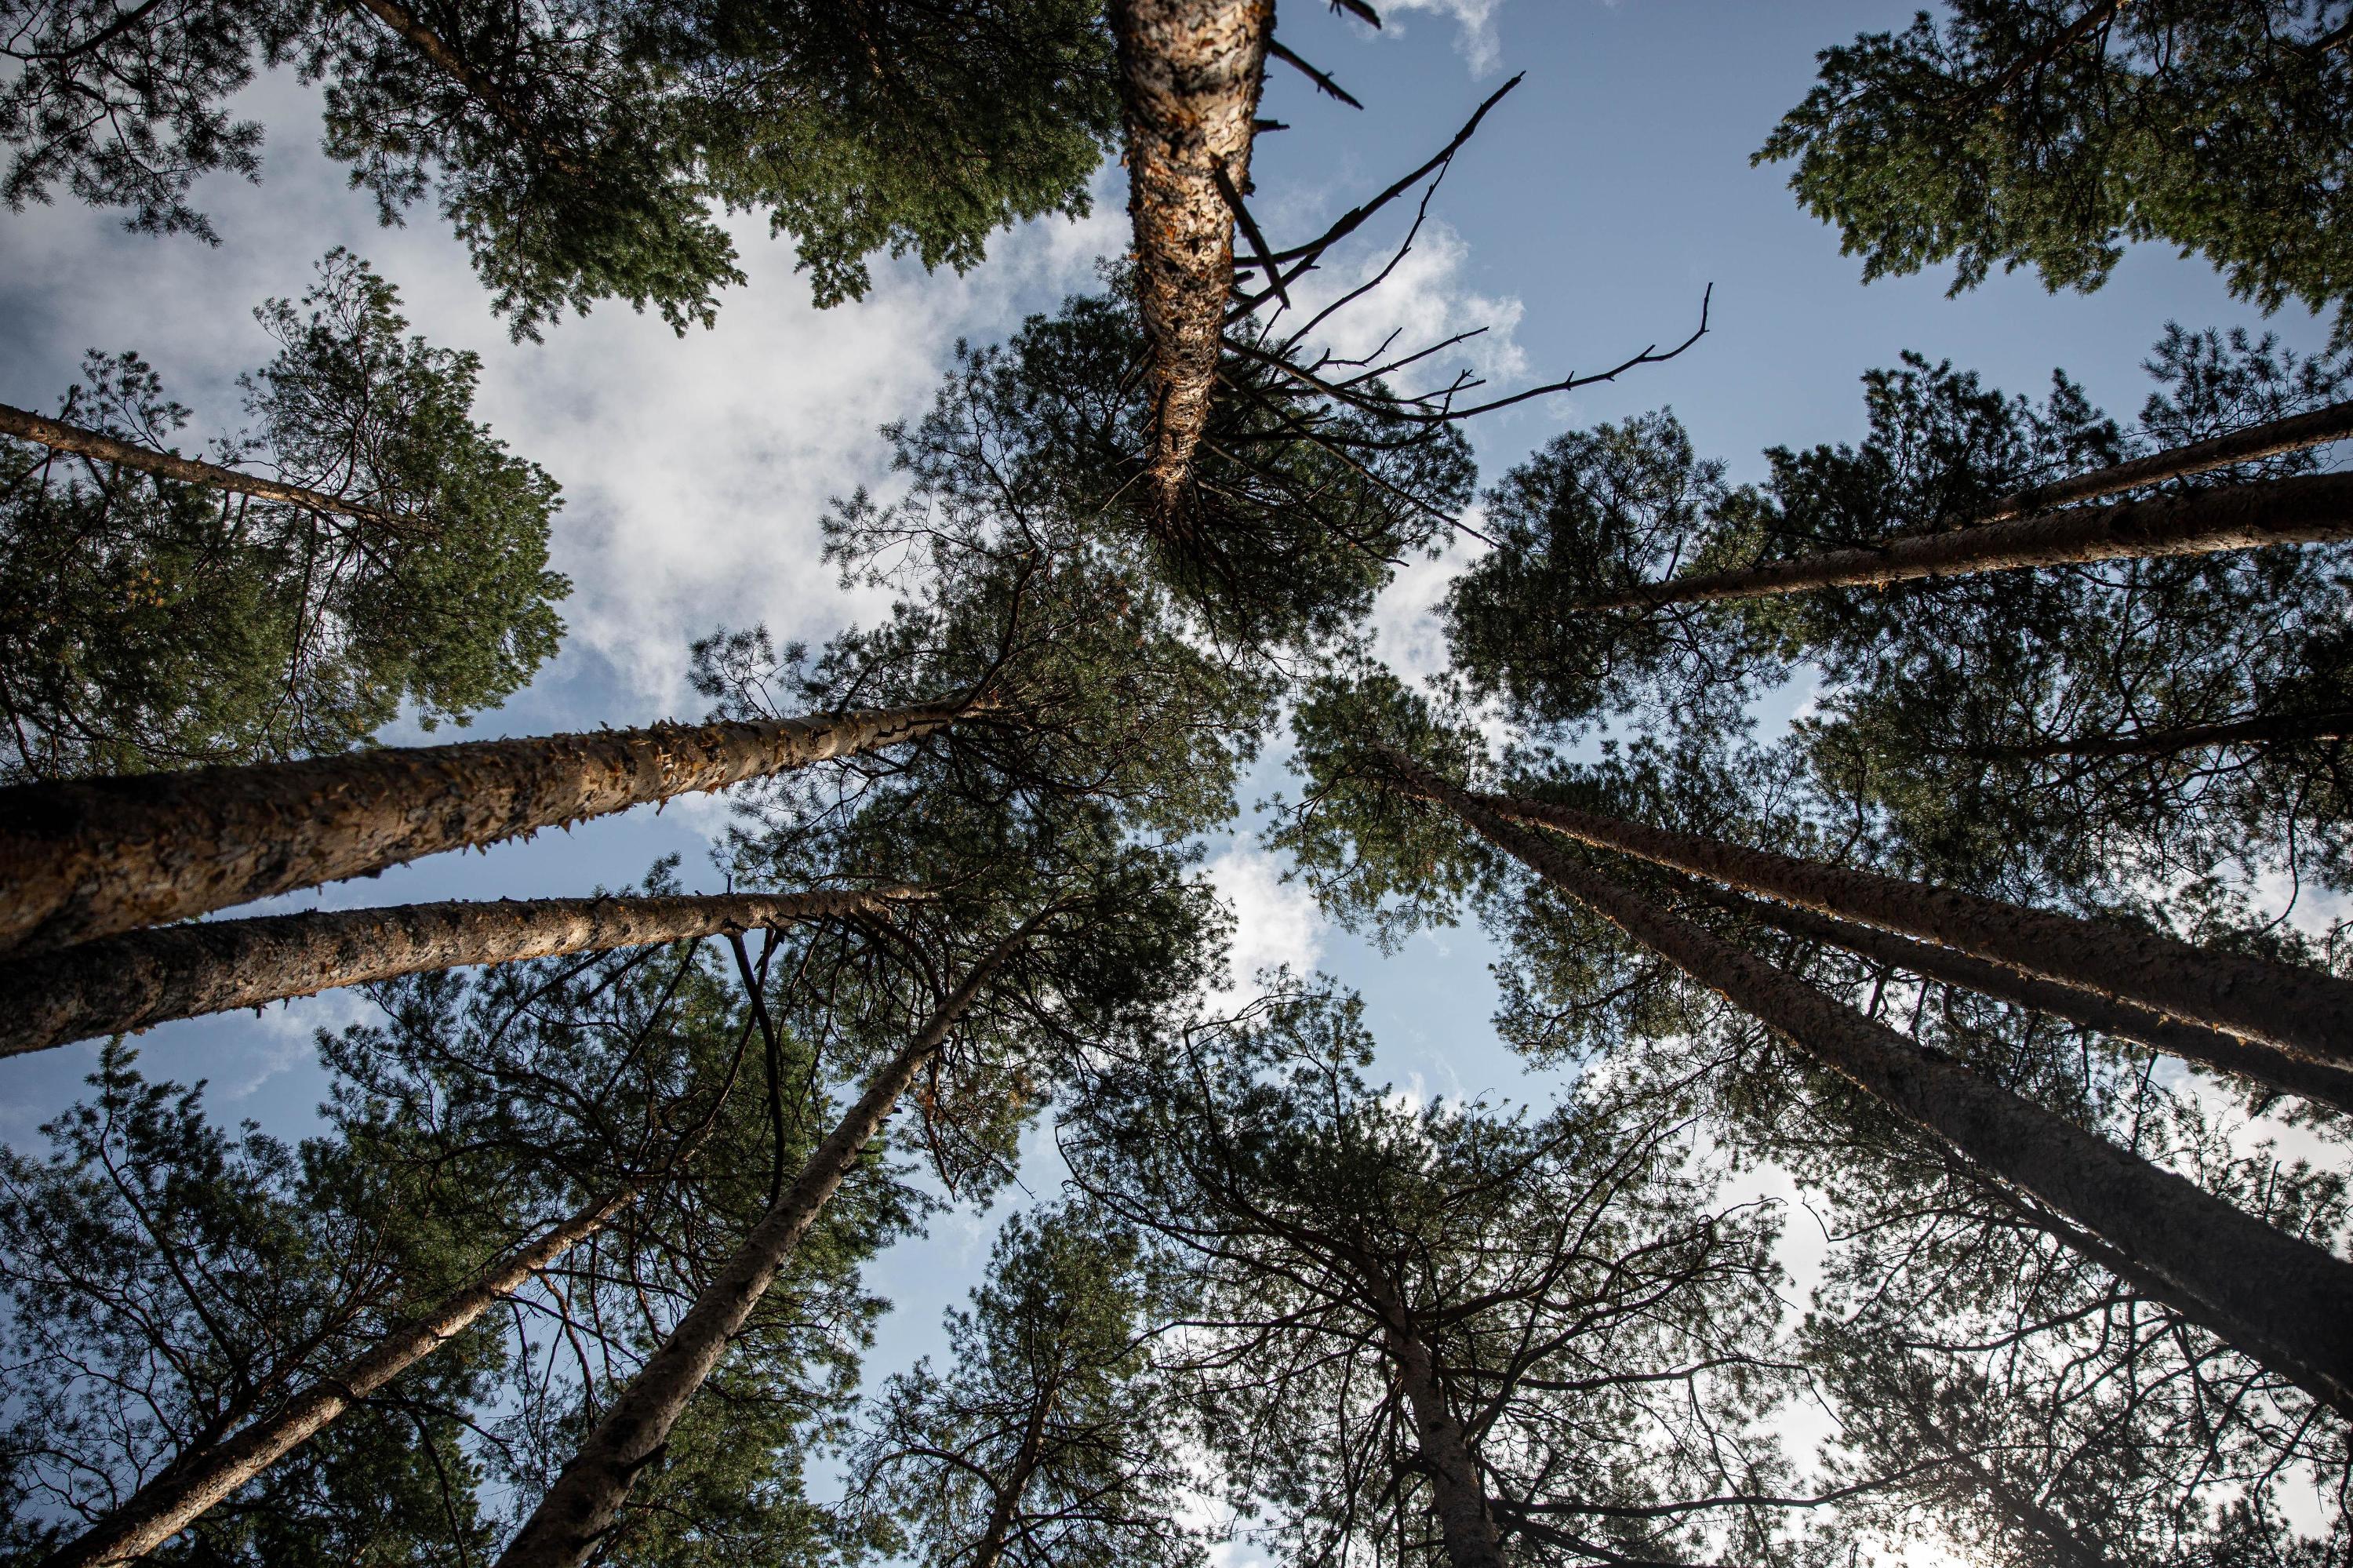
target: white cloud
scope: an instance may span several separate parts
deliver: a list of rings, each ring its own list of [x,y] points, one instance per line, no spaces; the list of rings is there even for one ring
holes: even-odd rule
[[[1503,0],[1382,0],[1378,6],[1386,18],[1400,12],[1426,11],[1450,16],[1457,25],[1456,48],[1465,59],[1474,76],[1485,76],[1496,70],[1501,65],[1501,48],[1493,19]]]
[[[1300,975],[1312,970],[1322,954],[1325,920],[1304,887],[1282,882],[1280,863],[1254,844],[1238,838],[1208,860],[1205,870],[1213,887],[1233,914],[1236,921],[1230,957],[1233,984],[1209,1001],[1219,1011],[1238,1005],[1259,994],[1253,978],[1263,969],[1285,965]]]

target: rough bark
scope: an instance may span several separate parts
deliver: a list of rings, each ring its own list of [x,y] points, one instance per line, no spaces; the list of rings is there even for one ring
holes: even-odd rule
[[[2325,1065],[2353,1068],[2353,984],[2318,971],[2201,948],[2159,934],[2028,907],[1917,882],[1793,857],[1540,801],[1481,795],[1478,803],[1502,816],[1552,828],[1572,838],[1851,921],[1880,927],[2195,1024],[2242,1037]]]
[[[190,1465],[176,1466],[165,1477],[139,1491],[49,1558],[42,1568],[80,1568],[134,1561],[147,1555],[339,1416],[471,1325],[486,1311],[602,1226],[639,1194],[635,1184],[583,1210],[486,1267],[474,1283],[397,1330],[334,1375],[321,1379],[267,1418],[256,1421]]]
[[[2035,979],[2011,968],[1865,926],[1838,920],[1776,901],[1751,899],[1697,883],[1691,889],[1698,897],[1794,936],[1828,943],[1865,958],[2215,1068],[2278,1092],[2295,1095],[2353,1115],[2353,1072],[2313,1063],[2221,1032],[2175,1022],[2149,1010],[2052,981]]]
[[[1034,918],[981,959],[901,1053],[874,1075],[860,1098],[819,1147],[781,1201],[771,1208],[606,1413],[497,1563],[497,1568],[574,1568],[586,1559],[612,1528],[638,1473],[659,1459],[671,1429],[780,1270],[853,1167],[915,1075],[944,1044],[954,1024],[970,1006],[991,974],[1036,928]]]
[[[333,495],[139,445],[0,403],[0,434],[183,482],[212,487],[317,512],[362,517],[397,525],[397,521],[378,510]]]
[[[1983,1078],[1612,882],[1469,796],[1431,779],[1432,794],[1478,833],[1904,1118],[1947,1143],[1978,1169],[2059,1212],[2137,1264],[2159,1299],[2212,1326],[2242,1352],[2346,1415],[2353,1409],[2353,1264],[2266,1224],[2174,1174]]]
[[[970,701],[780,720],[715,723],[348,753],[298,761],[0,789],[0,952],[40,950],[197,916],[220,907],[369,873],[444,850],[470,847],[860,752],[919,739],[981,709]]]
[[[416,972],[667,943],[805,920],[879,911],[914,889],[786,894],[449,902],[188,924],[108,938],[0,965],[0,991],[11,1004],[0,1022],[0,1055],[21,1054],[86,1038],[142,1029],[157,1022],[263,1003]]]
[[[2353,736],[2353,709],[2318,713],[2262,715],[2203,725],[2085,736],[2031,745],[1977,747],[1964,754],[1983,760],[2171,756],[2187,751],[2224,747],[2342,740]]]
[[[1446,1404],[1427,1344],[1414,1331],[1393,1294],[1383,1302],[1385,1347],[1414,1424],[1419,1452],[1430,1480],[1433,1504],[1450,1568],[1504,1568],[1500,1538],[1468,1438]]]
[[[2341,402],[2313,411],[2269,422],[2087,473],[2014,493],[1997,503],[1976,521],[1993,523],[2219,469],[2282,455],[2353,437],[2353,402]]]
[[[1220,175],[1235,193],[1248,193],[1253,124],[1273,22],[1273,0],[1113,0],[1111,6],[1125,111],[1136,279],[1156,416],[1147,473],[1164,516],[1181,513],[1214,387],[1223,316],[1233,284],[1233,211],[1219,185]]]
[[[1680,577],[1577,606],[1582,609],[1626,609],[1784,595],[1831,588],[1886,585],[1917,579],[2122,558],[2158,557],[2353,539],[2353,475],[2324,473],[2094,507],[2079,507],[1936,533],[1899,535],[1869,546],[1827,551],[1745,569]]]

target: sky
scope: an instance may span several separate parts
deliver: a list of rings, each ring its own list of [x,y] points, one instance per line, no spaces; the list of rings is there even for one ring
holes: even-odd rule
[[[1440,147],[1488,92],[1525,73],[1451,170],[1414,254],[1341,332],[1343,347],[1400,327],[1408,343],[1483,325],[1464,361],[1499,387],[1555,381],[1687,336],[1713,284],[1711,332],[1680,359],[1482,420],[1469,430],[1488,480],[1562,430],[1670,405],[1736,481],[1761,474],[1763,448],[1857,439],[1862,427],[1858,376],[1910,349],[1979,370],[1993,386],[2038,394],[2063,366],[2113,413],[2128,417],[2147,393],[2139,363],[2166,324],[2264,327],[2309,350],[2326,333],[2301,313],[2263,322],[2201,261],[2139,246],[2097,294],[2052,296],[2021,274],[1951,299],[1939,274],[1872,283],[1751,153],[1810,84],[1816,49],[1908,21],[1913,0],[1731,5],[1720,0],[1388,0],[1378,35],[1308,0],[1289,0],[1279,34],[1369,106],[1346,109],[1277,64],[1262,111],[1293,127],[1258,142],[1252,208],[1275,248],[1298,241]],[[923,411],[959,338],[987,343],[1093,281],[1096,260],[1125,249],[1124,192],[1115,164],[1101,172],[1092,217],[1039,221],[998,238],[987,263],[965,278],[882,261],[867,300],[820,313],[761,220],[738,226],[748,283],[724,296],[716,329],[684,334],[617,305],[552,327],[543,344],[512,344],[450,234],[428,207],[390,230],[320,152],[313,95],[285,74],[259,80],[241,107],[269,129],[262,183],[215,177],[197,193],[223,243],[138,236],[71,202],[0,216],[0,402],[53,408],[85,350],[138,349],[195,414],[192,440],[236,427],[235,378],[270,353],[249,311],[266,296],[299,296],[325,250],[348,245],[398,286],[416,331],[483,359],[477,417],[565,485],[554,563],[574,581],[565,648],[530,689],[473,726],[484,736],[701,716],[684,678],[691,639],[751,622],[814,642],[880,607],[841,588],[818,559],[818,520],[829,497],[892,483],[877,426]],[[1412,1094],[1523,1098],[1545,1092],[1494,1040],[1489,944],[1472,929],[1419,936],[1393,958],[1326,924],[1246,831],[1211,843],[1209,867],[1241,920],[1238,966],[1322,967],[1365,992],[1385,1075]],[[658,855],[679,853],[689,887],[717,888],[706,853],[724,806],[694,798],[472,854],[448,855],[238,913],[467,896],[570,895],[633,882]],[[365,1015],[364,1002],[339,994],[253,1014],[166,1024],[139,1041],[151,1075],[210,1079],[214,1112],[299,1137],[322,1091],[311,1033]],[[950,1214],[873,1269],[874,1286],[899,1304],[871,1360],[883,1372],[936,1346],[939,1311],[970,1285],[998,1217]],[[5,1064],[0,1138],[30,1148],[37,1124],[73,1098],[94,1053],[79,1046]],[[1403,572],[1377,614],[1382,653],[1414,674],[1442,658],[1429,615],[1462,554]],[[1331,262],[1332,288],[1386,260],[1401,219]],[[1253,782],[1255,798],[1284,788],[1279,754]],[[1050,1192],[1050,1160],[1039,1157],[1029,1184]]]

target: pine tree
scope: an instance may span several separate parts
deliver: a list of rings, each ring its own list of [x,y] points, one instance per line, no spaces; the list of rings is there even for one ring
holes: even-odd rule
[[[1862,256],[1866,280],[1953,262],[1956,291],[1978,284],[1994,268],[2031,267],[2049,289],[2094,290],[2108,278],[2127,240],[2158,240],[2211,260],[2235,293],[2271,312],[2291,300],[2336,315],[2342,337],[2352,274],[2339,239],[2353,74],[2346,48],[2353,18],[2327,1],[1961,0],[1940,20],[1923,12],[1901,33],[1868,33],[1822,52],[1820,84],[1778,125],[1756,161],[1798,160],[1789,184],[1808,210],[1840,228],[1844,252]]]
[[[1186,1293],[1169,1258],[1154,1256],[1133,1230],[1078,1204],[1009,1216],[994,1246],[987,1280],[971,1293],[971,1309],[947,1314],[953,1365],[936,1372],[926,1361],[888,1381],[853,1457],[852,1499],[897,1521],[928,1568],[1136,1563],[1180,1566],[1202,1561],[1201,1544],[1175,1521],[1192,1478],[1178,1448],[1182,1414],[1159,1341]]]
[[[1682,1144],[1688,1103],[1671,1083],[1582,1095],[1546,1115],[1508,1114],[1476,1104],[1411,1105],[1360,1075],[1371,1050],[1356,1001],[1288,985],[1240,1020],[1199,1024],[1156,1056],[1106,1077],[1083,1107],[1072,1146],[1078,1180],[1097,1200],[1188,1252],[1203,1294],[1192,1358],[1201,1366],[1208,1437],[1241,1508],[1265,1513],[1267,1543],[1289,1558],[1493,1565],[1525,1555],[1599,1561],[1744,1560],[1776,1550],[1786,1473],[1765,1420],[1776,1401],[1771,1216],[1712,1205],[1713,1175]]]
[[[179,457],[167,444],[189,411],[164,397],[159,376],[134,355],[91,355],[57,419],[0,408],[0,780],[17,781],[293,758],[352,747],[409,706],[428,727],[498,705],[553,655],[563,628],[554,608],[569,585],[545,567],[557,486],[534,465],[513,457],[470,416],[478,361],[406,334],[396,291],[356,258],[337,249],[301,303],[273,300],[255,313],[281,352],[243,381],[248,429],[223,441],[218,464]]]
[[[187,198],[197,177],[217,169],[259,178],[261,127],[227,118],[227,101],[266,66],[325,84],[326,148],[376,200],[386,223],[431,195],[520,337],[607,298],[657,310],[677,328],[714,319],[717,290],[743,280],[713,206],[764,213],[796,243],[820,305],[860,296],[871,283],[865,258],[881,249],[962,270],[977,262],[991,231],[1047,212],[1082,213],[1115,117],[1110,37],[1098,14],[1074,0],[894,0],[849,12],[796,0],[639,0],[619,6],[553,0],[489,10],[433,0],[287,0],[259,6],[209,0],[123,6],[103,0],[54,6],[25,1],[0,10],[0,35],[18,69],[0,96],[0,134],[11,152],[0,195],[16,209],[64,185],[81,200],[124,208],[133,228],[216,237]]]

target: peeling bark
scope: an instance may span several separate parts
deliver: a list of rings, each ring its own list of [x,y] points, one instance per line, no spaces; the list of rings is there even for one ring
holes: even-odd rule
[[[188,483],[211,487],[315,512],[360,517],[397,526],[400,522],[377,509],[336,496],[168,452],[157,450],[0,403],[0,433],[58,450]]]
[[[1181,514],[1214,386],[1223,316],[1233,284],[1233,212],[1219,185],[1220,175],[1236,193],[1248,193],[1253,125],[1273,23],[1273,0],[1113,0],[1111,5],[1126,116],[1136,278],[1155,407],[1154,446],[1146,471],[1163,515]]]
[[[981,709],[970,701],[771,721],[715,723],[348,753],[298,761],[0,789],[0,953],[50,949],[385,868],[439,851],[470,847],[868,750],[918,740]]]
[[[2124,558],[2158,557],[2353,539],[2353,474],[2321,474],[2095,507],[2080,507],[1931,534],[1898,535],[1870,546],[1827,551],[1736,571],[1693,574],[1582,603],[1574,609],[1630,609],[1774,596],[1839,587],[1882,586],[1917,579]]]
[[[1903,1118],[1950,1145],[1983,1171],[2063,1213],[2134,1262],[2157,1298],[2212,1327],[2238,1350],[2344,1414],[2353,1409],[2353,1264],[2293,1237],[1939,1054],[1921,1048],[1897,1033],[1609,880],[1475,799],[1424,773],[1424,789],[1473,831]]]
[[[147,1555],[343,1414],[465,1330],[486,1311],[600,1228],[638,1196],[641,1187],[633,1185],[581,1211],[486,1268],[473,1284],[389,1334],[382,1342],[335,1374],[319,1381],[269,1416],[255,1422],[190,1465],[180,1466],[136,1493],[47,1560],[42,1568],[83,1568],[133,1561]]]
[[[1479,795],[1476,804],[1504,818],[1543,825],[1577,840],[1844,919],[1876,926],[2197,1025],[2239,1036],[2327,1066],[2353,1069],[2353,983],[2311,969],[2201,948],[2162,935],[2037,909],[1921,883],[1792,857],[1546,802]],[[1425,773],[1407,786],[1420,794],[1446,787]]]
[[[499,1561],[496,1568],[577,1568],[612,1530],[637,1477],[662,1456],[670,1431],[776,1277],[853,1167],[915,1075],[943,1047],[954,1024],[971,1005],[988,978],[1034,930],[1042,916],[1023,926],[976,963],[908,1045],[871,1080],[863,1094],[813,1155],[783,1199],[770,1209],[638,1373],[617,1395]]]
[[[447,902],[181,925],[100,939],[0,965],[0,991],[11,1003],[0,1022],[0,1056],[26,1053],[85,1038],[139,1030],[161,1022],[240,1008],[427,970],[661,944],[810,919],[877,912],[916,890],[895,888],[877,891],[821,891],[793,894]]]
[[[1792,935],[1828,943],[1866,958],[2226,1072],[2277,1092],[2295,1095],[2353,1115],[2353,1072],[2312,1063],[2224,1033],[2177,1022],[2147,1009],[2021,973],[2016,969],[1872,927],[1833,919],[1779,902],[1750,899],[1697,883],[1690,890],[1700,898]]]

